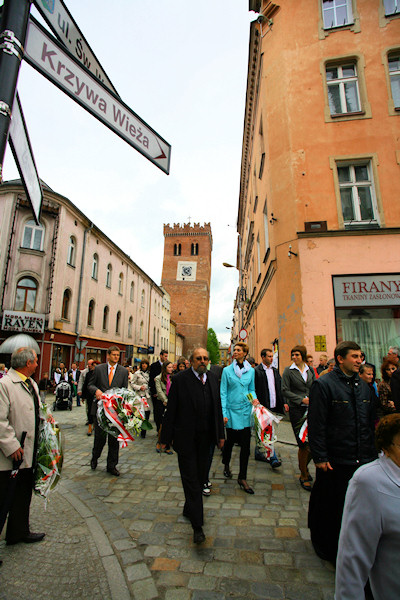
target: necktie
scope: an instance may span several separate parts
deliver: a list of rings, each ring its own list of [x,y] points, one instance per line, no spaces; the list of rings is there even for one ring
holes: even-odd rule
[[[109,377],[109,385],[111,386],[113,378],[114,366],[110,366]]]

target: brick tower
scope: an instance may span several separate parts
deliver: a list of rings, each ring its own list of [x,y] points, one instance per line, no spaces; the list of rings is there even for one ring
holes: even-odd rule
[[[183,350],[185,356],[189,355],[194,348],[199,346],[206,347],[208,322],[211,269],[212,236],[210,223],[205,223],[202,227],[198,222],[192,225],[189,223],[184,225],[176,224],[172,227],[168,224],[164,226],[164,256],[162,278],[162,285],[171,296],[171,317],[177,324],[177,331],[185,336]]]

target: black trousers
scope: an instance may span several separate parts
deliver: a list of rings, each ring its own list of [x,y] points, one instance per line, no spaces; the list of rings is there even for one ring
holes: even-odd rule
[[[316,479],[310,497],[308,519],[308,525],[310,529],[312,543],[317,554],[321,557],[332,562],[336,562],[337,551],[343,511],[346,493],[349,481],[357,469],[357,465],[332,465],[333,469],[325,472],[322,469],[316,468]]]
[[[15,492],[12,504],[8,516],[8,521],[6,535],[6,540],[10,542],[16,542],[27,536],[30,531],[29,524],[30,502],[31,504],[33,481],[33,468],[25,468],[19,470],[17,477]],[[11,471],[0,471],[0,507],[6,496]]]
[[[118,463],[119,455],[119,444],[118,439],[103,431],[98,424],[97,419],[95,419],[94,428],[94,443],[92,453],[92,459],[98,460],[101,454],[107,440],[108,442],[107,469],[111,469],[115,468]]]
[[[200,432],[195,435],[190,451],[183,453],[178,453],[178,462],[185,498],[184,513],[190,520],[193,528],[202,527],[204,522],[203,517],[203,497],[202,495],[203,485],[207,477],[211,441],[208,433],[202,433]]]
[[[229,465],[231,459],[232,449],[235,443],[238,443],[240,447],[240,468],[238,478],[239,479],[247,480],[247,469],[250,452],[251,430],[249,426],[240,430],[235,430],[230,428],[226,428],[227,439],[224,444],[222,461],[224,465]]]

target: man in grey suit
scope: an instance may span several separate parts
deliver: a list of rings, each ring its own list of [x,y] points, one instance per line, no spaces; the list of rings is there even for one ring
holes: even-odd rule
[[[98,400],[92,404],[92,414],[96,414],[97,408],[97,402],[105,391],[112,388],[128,388],[128,370],[117,363],[120,357],[120,349],[116,346],[110,346],[107,351],[107,363],[96,366],[93,378],[88,387],[91,394]],[[98,460],[108,438],[107,472],[117,477],[121,474],[116,467],[118,463],[119,453],[119,442],[115,437],[103,431],[100,427],[95,418],[95,431],[94,444],[92,452],[91,466],[92,470],[96,470]]]

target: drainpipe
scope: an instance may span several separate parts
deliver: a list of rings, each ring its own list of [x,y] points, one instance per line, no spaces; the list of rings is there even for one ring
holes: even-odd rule
[[[92,222],[89,227],[85,229],[83,242],[81,263],[79,284],[77,306],[75,328],[75,332],[77,337],[75,342],[79,342],[79,335],[80,337],[79,328],[79,320],[81,304],[82,287],[83,283],[84,269],[84,263],[86,248],[87,236],[94,226]],[[78,346],[78,350],[80,353],[80,349]]]

